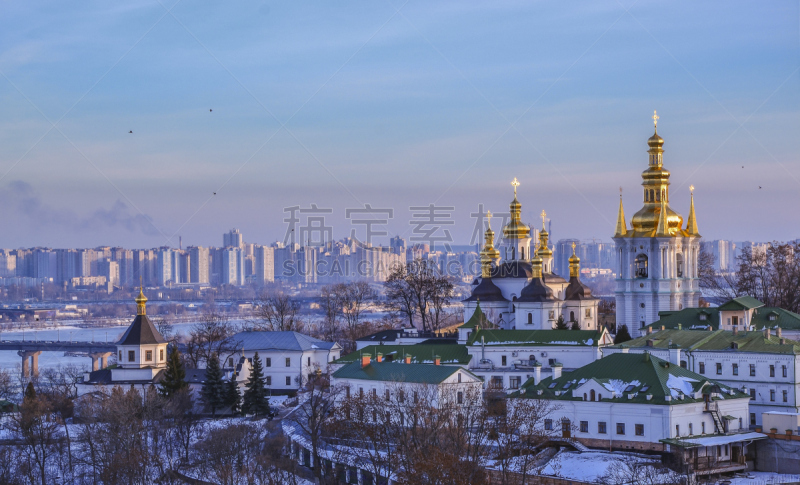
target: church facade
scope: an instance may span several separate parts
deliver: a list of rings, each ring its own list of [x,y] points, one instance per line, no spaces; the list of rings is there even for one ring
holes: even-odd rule
[[[657,133],[657,117],[654,113],[655,134],[648,139],[649,153],[648,168],[642,173],[643,207],[632,217],[629,228],[625,218],[621,194],[614,239],[617,259],[615,300],[617,326],[626,325],[632,336],[636,337],[643,334],[643,327],[658,320],[660,311],[675,311],[698,306],[700,294],[697,266],[701,237],[698,232],[692,193],[690,200],[690,211],[684,227],[684,218],[670,207],[670,173],[663,165],[663,140]]]
[[[481,254],[481,276],[474,281],[470,297],[463,301],[465,315],[473,315],[479,302],[489,321],[501,329],[548,330],[553,329],[560,316],[569,325],[575,324],[584,330],[596,330],[598,299],[593,297],[589,288],[580,281],[580,261],[574,253],[570,259],[570,279],[566,280],[553,271],[553,251],[549,244],[549,235],[545,228],[546,214],[542,211],[542,228],[539,232],[538,244],[531,239],[532,228],[521,220],[521,205],[516,197],[519,183],[515,178],[512,184],[514,188],[514,198],[510,205],[510,221],[504,228],[499,250],[493,246],[495,234],[491,227],[491,213],[488,214],[489,225],[485,233],[485,244]]]

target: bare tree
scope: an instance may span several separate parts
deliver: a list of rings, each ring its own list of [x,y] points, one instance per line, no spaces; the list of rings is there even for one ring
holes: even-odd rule
[[[299,316],[300,308],[299,302],[283,292],[277,291],[271,291],[263,294],[259,299],[257,303],[255,312],[257,320],[254,325],[254,330],[281,331],[302,331],[304,326]]]
[[[202,475],[221,485],[236,485],[240,483],[245,483],[251,474],[253,456],[258,455],[259,432],[249,425],[244,423],[240,423],[210,430],[206,437],[194,445],[194,455],[198,464],[198,470]]]
[[[218,355],[222,363],[236,352],[236,343],[231,339],[238,329],[231,321],[228,315],[214,307],[205,310],[201,315],[200,320],[191,331],[186,343],[186,350],[183,354],[191,366],[197,368],[203,362],[207,362],[212,353]]]
[[[410,327],[414,327],[414,319],[417,314],[415,303],[414,294],[407,280],[407,269],[405,265],[397,265],[391,268],[389,275],[384,284],[386,299],[386,308],[394,314],[401,315],[407,319]]]
[[[57,452],[57,445],[61,438],[61,425],[54,416],[51,403],[45,396],[37,395],[33,392],[26,391],[19,413],[12,416],[12,433],[21,443],[22,456],[25,461],[25,469],[31,483],[39,483],[46,485],[54,480],[52,463]],[[33,389],[31,384],[28,389]]]
[[[627,485],[631,484],[652,485],[676,485],[683,482],[679,476],[660,463],[654,460],[631,454],[624,454],[617,459],[607,468],[605,473],[597,478],[597,482],[602,485]]]
[[[421,330],[425,331],[438,330],[445,319],[445,310],[451,301],[453,296],[454,285],[449,277],[439,274],[435,266],[428,261],[419,259],[404,266],[398,266],[392,269],[385,284],[387,299],[387,307],[392,311],[403,314],[409,319],[409,323],[413,326],[415,315],[420,318]]]
[[[339,323],[342,316],[342,306],[337,288],[338,285],[326,285],[321,288],[318,300],[324,316],[321,327],[321,331],[323,339],[328,341],[332,341],[336,339],[339,333]]]
[[[341,311],[344,318],[348,336],[352,341],[364,335],[359,334],[359,328],[362,322],[362,315],[368,306],[374,299],[376,294],[372,287],[367,283],[363,281],[359,281],[340,286],[339,299],[341,303]]]
[[[726,272],[722,273],[715,270],[715,256],[711,253],[701,250],[698,256],[698,275],[700,287],[711,296],[715,297],[722,300],[728,300],[740,296],[736,289],[736,275],[732,272]]]
[[[0,369],[0,400],[6,400],[11,398],[15,392],[15,388],[14,381],[9,370],[7,369]]]

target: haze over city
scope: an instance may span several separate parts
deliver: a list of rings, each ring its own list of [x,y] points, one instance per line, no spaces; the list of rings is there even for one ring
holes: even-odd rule
[[[800,213],[784,209],[798,204],[800,169],[797,152],[800,34],[798,2],[663,3],[627,0],[592,3],[393,2],[316,4],[173,2],[8,3],[0,20],[0,218],[2,247],[177,246],[180,235],[185,245],[218,245],[221,233],[238,226],[251,242],[265,244],[284,238],[284,207],[313,204],[334,209],[330,219],[336,239],[351,233],[345,210],[369,204],[396,210],[386,232],[408,236],[411,205],[454,205],[453,240],[468,244],[475,224],[469,216],[482,203],[494,212],[508,211],[512,178],[517,177],[525,222],[536,224],[543,208],[552,220],[554,237],[611,239],[621,184],[626,205],[634,209],[641,201],[639,173],[647,166],[646,140],[652,133],[652,112],[658,110],[665,165],[672,173],[672,207],[686,215],[693,183],[700,231],[707,238],[739,239],[776,240],[795,239]]]

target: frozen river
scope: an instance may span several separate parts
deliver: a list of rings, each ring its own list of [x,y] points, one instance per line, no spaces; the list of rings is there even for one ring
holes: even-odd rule
[[[116,342],[127,329],[127,325],[106,327],[84,328],[73,326],[65,325],[55,329],[32,330],[18,331],[3,331],[0,335],[0,340],[51,341],[83,341]],[[91,370],[91,359],[87,357],[65,356],[63,352],[43,352],[39,357],[39,368],[72,364],[86,370]],[[21,365],[21,357],[17,355],[16,351],[0,351],[0,368],[14,369]],[[174,331],[180,335],[187,335],[196,323],[179,323],[173,325]]]

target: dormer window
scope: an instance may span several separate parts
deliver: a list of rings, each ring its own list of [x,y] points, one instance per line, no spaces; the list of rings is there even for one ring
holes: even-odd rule
[[[130,362],[134,362],[135,360],[135,351],[131,351],[128,351],[128,361]]]
[[[706,321],[708,317],[706,314],[702,313],[699,316],[699,320],[704,321]]]
[[[769,316],[769,320],[771,321],[775,321],[777,318],[778,317],[774,314],[770,314]]]

